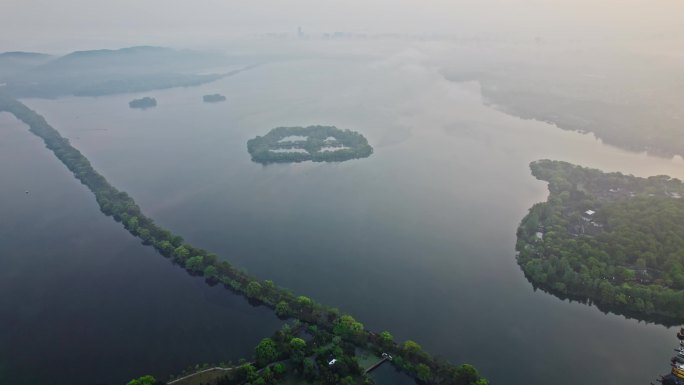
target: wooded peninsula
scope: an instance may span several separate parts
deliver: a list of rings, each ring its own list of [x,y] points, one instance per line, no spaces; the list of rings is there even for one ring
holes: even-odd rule
[[[644,320],[673,325],[684,322],[684,198],[684,185],[680,180],[661,175],[644,178],[586,168],[559,161],[541,160],[531,164],[532,174],[538,179],[547,181],[550,194],[547,201],[533,206],[519,227],[517,244],[518,262],[527,277],[535,286],[560,296],[594,303],[600,308]]]
[[[118,221],[132,234],[193,275],[204,276],[209,283],[220,283],[231,290],[272,309],[283,319],[292,318],[306,325],[314,338],[323,338],[330,341],[326,346],[325,355],[331,352],[340,354],[341,364],[351,366],[344,372],[319,370],[312,374],[315,383],[336,384],[360,384],[370,380],[359,369],[357,361],[347,359],[352,353],[352,347],[378,354],[387,353],[393,356],[392,365],[425,384],[466,385],[487,385],[487,381],[470,364],[456,366],[428,354],[415,342],[407,341],[399,345],[388,332],[375,333],[368,330],[350,315],[342,314],[337,309],[324,306],[308,298],[276,285],[272,281],[259,279],[249,275],[212,253],[185,243],[182,237],[155,224],[153,220],[145,215],[140,208],[128,194],[115,188],[93,168],[89,160],[55,129],[48,124],[44,118],[17,100],[0,94],[0,112],[7,111],[29,126],[29,131],[43,139],[46,145],[74,175],[82,183],[92,191],[102,212]],[[312,352],[313,342],[300,340],[291,334],[280,331],[283,336],[266,339],[256,349],[254,366],[235,373],[239,381],[246,380],[264,384],[267,380],[254,378],[255,371],[262,373],[267,369],[278,372],[279,368],[270,369],[270,365],[287,356],[301,357],[300,352]],[[137,383],[163,383],[149,378],[140,378]],[[355,138],[360,143],[366,143],[350,132],[344,131],[347,135],[340,138]],[[327,127],[322,132],[337,134],[337,129]],[[315,359],[322,362],[328,358],[320,355]],[[270,384],[278,384],[278,377],[274,376]],[[292,370],[298,370],[296,366],[287,366]],[[342,378],[341,373],[348,373]]]

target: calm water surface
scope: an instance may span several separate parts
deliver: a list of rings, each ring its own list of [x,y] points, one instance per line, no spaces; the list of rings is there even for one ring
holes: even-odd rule
[[[72,141],[115,186],[130,193],[148,215],[196,245],[218,253],[250,272],[348,312],[374,330],[390,330],[398,340],[414,339],[429,351],[457,362],[471,362],[496,384],[594,384],[646,384],[667,370],[675,331],[599,311],[593,307],[565,301],[533,289],[514,262],[515,229],[531,204],[546,199],[546,185],[530,176],[528,163],[544,157],[638,175],[667,174],[684,178],[684,162],[631,153],[601,144],[591,136],[565,132],[545,123],[519,120],[483,105],[477,84],[445,82],[436,68],[391,60],[370,61],[303,60],[265,66],[202,87],[98,98],[72,98],[25,101]],[[244,326],[251,333],[268,315],[226,295],[224,308],[205,300],[208,290],[129,237],[110,218],[99,218],[92,199],[64,172],[49,179],[34,177],[30,181],[60,185],[79,192],[51,202],[55,205],[90,205],[87,218],[63,214],[43,229],[55,239],[40,237],[32,252],[114,265],[136,285],[150,284],[157,294],[141,289],[148,299],[134,298],[139,303],[160,308],[123,311],[120,304],[106,306],[113,319],[101,316],[96,327],[126,329],[119,321],[142,318],[150,328],[127,340],[92,339],[102,347],[88,349],[117,370],[130,371],[131,362],[143,369],[145,362],[120,361],[114,351],[139,350],[157,331],[154,319],[175,320],[181,312],[168,305],[175,296],[157,285],[173,285],[196,310],[182,312],[185,326],[167,325],[168,341],[147,344],[146,354],[176,354],[193,346],[218,360],[231,343],[230,328]],[[362,132],[376,150],[370,158],[335,164],[310,163],[264,166],[250,162],[245,141],[278,126],[334,125]],[[26,151],[10,147],[4,159],[43,158],[42,167],[63,169],[35,144]],[[82,251],[68,249],[57,235],[63,222],[77,227],[72,241],[85,244]],[[144,111],[128,109],[127,101],[140,96],[155,96],[159,107]],[[228,98],[225,103],[203,104],[201,95],[219,92]],[[217,338],[200,325],[221,321],[226,326]],[[37,329],[52,327],[49,320],[28,312]],[[239,308],[245,318],[260,315],[259,322],[237,319],[229,305]],[[26,267],[36,273],[54,271],[39,262]],[[15,343],[10,351],[28,355],[34,350]],[[44,310],[44,297],[29,301],[35,311]],[[175,334],[187,333],[188,339],[169,347]],[[34,221],[38,221],[46,209],[36,209]],[[115,238],[102,247],[98,237]],[[13,173],[13,178],[28,178],[25,173]],[[24,213],[12,212],[12,223]],[[162,355],[156,360],[172,366]],[[99,293],[88,292],[95,302]],[[17,200],[26,199],[19,190]]]
[[[100,212],[93,197],[23,124],[7,113],[0,113],[0,274],[0,385],[123,384],[133,377],[148,373],[164,378],[196,363],[235,360],[250,353],[260,338],[273,332],[281,324],[268,310],[251,306],[243,299],[217,287],[211,288],[201,279],[192,277],[131,237],[121,226]]]

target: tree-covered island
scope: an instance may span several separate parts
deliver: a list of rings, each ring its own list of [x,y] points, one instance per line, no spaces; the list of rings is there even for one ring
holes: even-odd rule
[[[284,163],[310,161],[319,162],[338,162],[371,156],[373,150],[364,136],[358,133],[348,130],[342,130],[332,126],[310,126],[308,127],[282,127],[274,128],[264,136],[259,136],[247,142],[248,151],[253,161],[264,164],[273,163]]]
[[[139,99],[135,99],[129,102],[129,108],[145,109],[155,107],[157,106],[157,102],[155,98],[148,97],[144,97]]]
[[[244,367],[242,371],[227,376],[225,384],[277,384],[275,380],[267,380],[262,377],[271,364],[276,365],[280,359],[289,359],[294,375],[306,377],[306,364],[299,351],[307,357],[314,357],[315,363],[325,362],[326,354],[339,354],[340,367],[344,365],[346,372],[338,371],[335,367],[316,371],[316,384],[363,384],[368,380],[367,376],[359,374],[358,364],[349,363],[353,347],[376,354],[383,352],[394,356],[391,365],[426,384],[461,385],[487,385],[488,381],[480,376],[473,366],[465,364],[455,365],[427,353],[416,343],[410,340],[400,344],[388,332],[376,333],[367,329],[350,315],[342,313],[336,308],[324,306],[303,295],[299,295],[268,280],[263,280],[248,274],[217,255],[184,242],[182,237],[158,225],[149,217],[145,215],[133,199],[126,192],[118,190],[93,168],[88,159],[42,117],[19,101],[0,92],[0,112],[7,111],[29,126],[29,131],[43,140],[47,148],[72,172],[74,176],[92,192],[102,212],[122,224],[127,231],[191,274],[204,277],[209,284],[220,284],[253,302],[273,309],[278,316],[284,319],[294,319],[307,327],[312,337],[328,343],[324,350],[316,350],[316,344],[302,343],[286,333],[282,338],[277,335],[256,348],[254,366]],[[131,381],[131,385],[148,385],[165,383],[148,376]],[[280,370],[274,367],[268,371]]]
[[[533,285],[560,296],[591,302],[601,308],[640,319],[672,325],[684,322],[684,197],[684,185],[680,180],[661,175],[643,178],[617,173],[607,173],[558,161],[542,160],[531,164],[532,174],[538,179],[547,181],[550,194],[546,202],[535,204],[523,220],[517,232],[518,263]]]
[[[204,95],[203,98],[203,102],[207,103],[211,103],[222,102],[226,100],[226,96],[219,94],[212,94],[208,95]]]

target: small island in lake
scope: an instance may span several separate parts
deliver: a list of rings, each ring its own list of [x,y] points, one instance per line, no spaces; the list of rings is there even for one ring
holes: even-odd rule
[[[517,244],[518,262],[527,277],[535,286],[559,296],[592,302],[601,308],[640,319],[672,325],[684,322],[684,198],[684,185],[680,180],[661,175],[644,178],[580,167],[564,162],[543,160],[531,163],[532,174],[538,179],[549,182],[550,195],[547,201],[533,206],[519,227]]]
[[[307,127],[280,127],[272,129],[268,134],[251,139],[247,143],[248,150],[254,162],[265,164],[272,163],[284,163],[310,161],[319,162],[338,162],[371,156],[373,150],[363,135],[349,130],[342,130],[332,126],[311,126]]]
[[[149,97],[144,97],[140,99],[135,99],[129,102],[129,108],[145,109],[149,108],[156,107],[157,103],[156,99]]]
[[[206,103],[211,103],[222,102],[226,100],[226,96],[219,94],[213,94],[209,95],[204,95],[202,100]]]

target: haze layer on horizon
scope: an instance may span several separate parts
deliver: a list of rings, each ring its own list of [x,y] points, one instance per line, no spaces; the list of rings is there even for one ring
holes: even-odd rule
[[[411,35],[448,35],[458,37],[512,41],[530,39],[589,42],[606,41],[683,41],[684,25],[680,20],[684,10],[684,2],[677,0],[432,0],[419,1],[399,0],[266,0],[247,2],[212,0],[185,1],[139,0],[102,1],[98,0],[37,0],[31,1],[5,0],[0,15],[0,52],[18,50],[62,53],[73,50],[122,47],[136,45],[158,45],[182,47],[211,47],[240,37],[270,33],[296,33],[298,27],[312,36],[339,31],[357,34],[393,33]]]

